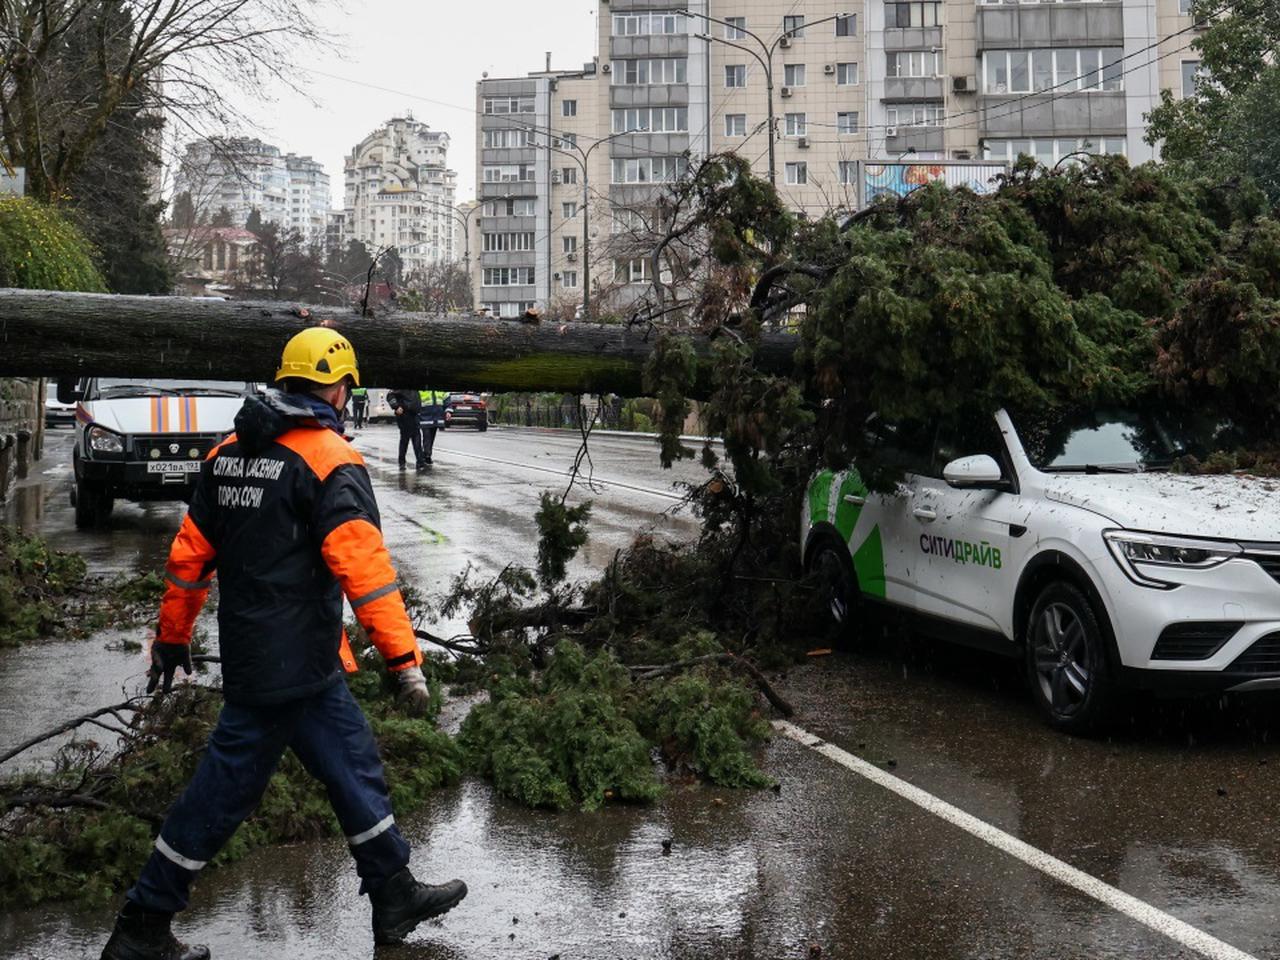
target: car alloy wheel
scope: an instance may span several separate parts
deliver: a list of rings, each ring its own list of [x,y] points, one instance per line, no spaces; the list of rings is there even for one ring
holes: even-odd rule
[[[1068,717],[1078,712],[1088,697],[1092,677],[1089,662],[1088,640],[1084,625],[1073,609],[1065,603],[1054,602],[1044,606],[1036,623],[1033,637],[1036,677],[1042,696],[1060,716]]]

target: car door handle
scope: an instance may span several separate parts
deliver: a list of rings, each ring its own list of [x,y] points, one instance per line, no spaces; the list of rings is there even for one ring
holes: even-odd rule
[[[843,497],[843,502],[853,505],[861,506],[866,504],[867,500],[865,496],[850,494],[848,494]]]
[[[913,510],[913,515],[922,521],[931,522],[937,519],[937,514],[935,510],[925,507],[918,507]]]

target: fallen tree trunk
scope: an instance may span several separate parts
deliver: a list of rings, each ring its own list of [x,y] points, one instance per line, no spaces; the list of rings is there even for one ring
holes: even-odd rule
[[[524,323],[490,318],[399,313],[363,318],[351,309],[268,302],[164,298],[0,289],[0,376],[198,378],[261,381],[273,376],[285,339],[304,327],[321,324],[338,328],[351,337],[359,355],[363,382],[380,386],[430,385],[454,389],[643,395],[642,370],[657,334],[646,325],[629,326],[580,323]],[[796,340],[788,334],[769,334],[762,345],[760,363],[765,370],[790,373]],[[694,336],[698,352],[706,357],[711,347],[708,337]],[[708,384],[693,393],[705,395]]]

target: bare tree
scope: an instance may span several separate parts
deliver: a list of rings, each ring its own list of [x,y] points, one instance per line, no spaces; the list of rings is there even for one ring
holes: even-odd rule
[[[26,167],[29,193],[51,201],[62,197],[122,105],[142,89],[150,107],[161,111],[181,127],[194,131],[208,124],[230,126],[240,119],[223,95],[230,88],[267,95],[270,87],[296,87],[299,50],[324,45],[307,0],[0,0],[0,137],[11,160]]]

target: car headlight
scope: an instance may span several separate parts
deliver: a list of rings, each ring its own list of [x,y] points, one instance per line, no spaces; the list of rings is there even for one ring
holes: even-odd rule
[[[1235,543],[1143,533],[1121,530],[1104,531],[1103,536],[1113,556],[1129,578],[1140,585],[1163,589],[1171,589],[1179,585],[1158,578],[1159,569],[1186,569],[1201,570],[1210,569],[1243,554],[1243,548]]]
[[[91,450],[98,453],[119,454],[124,452],[123,440],[119,435],[99,426],[93,426],[88,432],[88,443]]]

